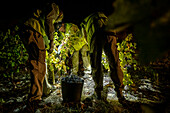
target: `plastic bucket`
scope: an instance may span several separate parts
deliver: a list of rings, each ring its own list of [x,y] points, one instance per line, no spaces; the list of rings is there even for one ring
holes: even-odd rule
[[[64,79],[61,81],[62,93],[63,102],[65,103],[65,102],[69,103],[70,102],[79,103],[81,100],[81,96],[84,82],[85,81],[79,78],[80,79],[76,79],[80,81],[71,80],[73,79],[71,78],[68,80]]]

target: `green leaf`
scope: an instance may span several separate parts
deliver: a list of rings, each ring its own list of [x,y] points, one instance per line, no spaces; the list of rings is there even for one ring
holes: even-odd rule
[[[11,56],[11,53],[8,53],[8,56]]]
[[[17,70],[17,73],[19,73],[19,67]]]
[[[15,66],[15,62],[12,62],[11,66],[14,67]]]
[[[5,103],[4,99],[2,98],[0,98],[0,103]]]

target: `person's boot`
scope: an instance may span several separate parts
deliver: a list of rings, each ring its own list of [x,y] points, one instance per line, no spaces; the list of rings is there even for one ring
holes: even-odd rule
[[[97,97],[95,97],[99,100],[103,99],[102,98],[102,93],[101,95],[103,88],[95,88],[95,92]]]
[[[98,100],[101,100],[101,91],[97,90],[95,90],[97,97]]]
[[[122,88],[115,88],[115,90],[117,94],[117,96],[119,103],[123,105],[124,107],[126,104],[126,100],[124,96],[123,95]]]

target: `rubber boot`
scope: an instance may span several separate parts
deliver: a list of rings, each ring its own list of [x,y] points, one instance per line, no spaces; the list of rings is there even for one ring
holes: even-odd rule
[[[103,88],[95,88],[96,96],[97,94],[97,99],[100,100],[102,99],[102,93],[101,95]]]
[[[126,100],[124,96],[123,95],[122,88],[115,88],[115,90],[117,93],[117,97],[120,104],[124,105],[126,102]]]

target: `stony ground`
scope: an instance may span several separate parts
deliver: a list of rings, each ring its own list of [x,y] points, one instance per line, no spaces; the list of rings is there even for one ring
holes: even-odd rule
[[[139,78],[140,77],[135,78],[135,85],[129,86],[125,86],[123,93],[126,99],[130,101],[129,106],[127,107],[122,106],[118,101],[116,94],[114,90],[114,85],[111,80],[107,72],[104,76],[104,82],[103,80],[104,89],[103,93],[102,93],[106,100],[102,101],[92,98],[94,93],[94,82],[90,74],[83,77],[84,81],[83,91],[81,98],[81,103],[75,105],[63,103],[61,87],[60,80],[56,79],[56,89],[52,91],[52,93],[46,97],[43,98],[45,103],[50,106],[47,108],[42,108],[37,110],[36,113],[170,113],[170,99],[169,101],[170,88],[169,79],[166,79],[166,77],[162,77],[164,78],[158,80],[156,85],[151,79],[145,77]],[[14,80],[10,80],[10,78],[0,78],[0,113],[18,113],[26,107],[25,103],[27,99],[30,85],[30,77],[27,73],[26,75],[21,74],[21,75],[16,76]],[[159,63],[153,63],[153,67],[159,71],[160,71],[160,77],[164,76],[169,75],[169,60],[165,59],[157,62]]]

